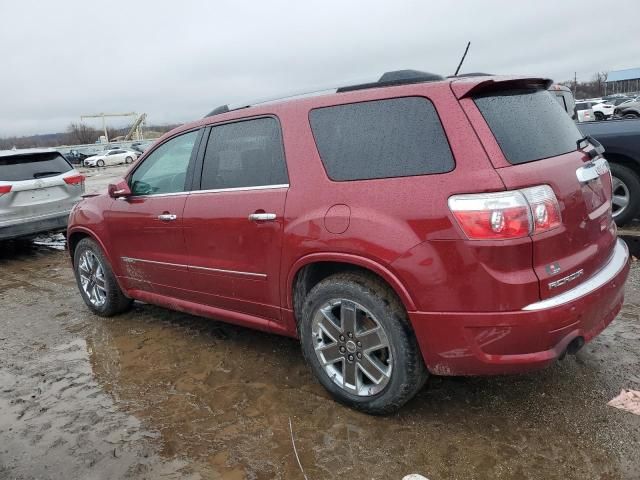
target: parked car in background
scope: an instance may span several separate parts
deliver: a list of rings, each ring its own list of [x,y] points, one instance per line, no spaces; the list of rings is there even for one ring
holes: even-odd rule
[[[592,121],[596,120],[595,114],[592,107],[593,107],[594,103],[587,101],[576,101],[575,105],[576,115],[575,119],[579,122],[585,122]]]
[[[448,78],[416,71],[387,72],[376,82],[342,87],[331,93],[237,108],[219,107],[202,120],[186,124],[164,135],[124,179],[109,186],[108,193],[85,199],[72,211],[67,240],[80,293],[91,312],[107,317],[125,311],[136,300],[301,339],[303,354],[320,383],[339,401],[369,413],[384,414],[398,409],[422,387],[428,375],[481,375],[523,372],[548,366],[568,352],[573,354],[611,323],[621,307],[629,268],[627,247],[617,236],[611,213],[611,175],[598,145],[588,143],[548,90],[550,81],[538,78],[482,76]]]
[[[86,158],[83,162],[84,166],[93,167],[103,167],[108,165],[129,164],[133,163],[138,158],[138,153],[131,150],[119,149],[112,149],[100,154]]]
[[[91,156],[95,155],[95,153],[84,150],[75,149],[70,149],[67,153],[63,154],[68,161],[73,164],[78,164],[82,165],[85,159]]]
[[[628,102],[618,105],[614,110],[614,116],[616,117],[633,119],[640,118],[640,101],[634,101],[632,102]]]
[[[606,100],[606,101],[614,106],[614,107],[619,105],[633,101],[635,99],[632,97],[616,97],[618,98],[614,98]]]
[[[592,104],[592,111],[593,109],[595,119],[599,121],[608,119],[612,117],[614,110],[614,106],[606,101],[597,102]]]
[[[624,119],[605,122],[594,122],[582,124],[578,127],[585,134],[593,137],[604,146],[605,150],[604,156],[609,162],[613,179],[613,189],[612,206],[613,216],[616,222],[620,226],[624,225],[635,218],[640,214],[640,119]]]
[[[151,146],[153,142],[152,141],[148,141],[146,142],[136,142],[132,143],[130,148],[135,151],[139,154],[141,155],[143,153]]]
[[[554,97],[565,111],[574,119],[576,118],[575,101],[572,93],[570,88],[566,86],[557,84],[554,84],[549,87],[549,91]]]
[[[23,150],[0,151],[0,240],[29,236],[48,231],[65,230],[71,208],[80,200],[84,190],[84,179],[58,151],[46,149],[27,149]]]

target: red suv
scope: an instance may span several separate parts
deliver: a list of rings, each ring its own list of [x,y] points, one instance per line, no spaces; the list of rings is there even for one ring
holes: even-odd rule
[[[133,299],[300,339],[305,357],[321,384],[343,403],[371,413],[387,413],[401,406],[421,388],[429,372],[438,375],[477,375],[521,372],[544,367],[588,342],[611,322],[623,304],[623,287],[629,270],[627,247],[617,237],[611,214],[611,176],[597,142],[586,140],[547,89],[548,79],[484,76],[448,79],[411,70],[387,73],[377,82],[340,88],[335,91],[237,108],[220,107],[203,119],[174,129],[156,142],[108,193],[84,199],[72,212],[68,230],[69,248],[80,292],[91,311],[107,317],[128,309]]]

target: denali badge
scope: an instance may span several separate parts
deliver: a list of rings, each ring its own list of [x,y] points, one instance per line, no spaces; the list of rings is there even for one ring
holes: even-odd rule
[[[584,271],[585,270],[581,269],[565,277],[555,281],[548,284],[548,286],[550,290],[564,285],[578,278],[583,275]]]
[[[545,267],[546,268],[547,274],[552,275],[558,274],[561,270],[559,263],[555,262],[551,264],[550,264]]]

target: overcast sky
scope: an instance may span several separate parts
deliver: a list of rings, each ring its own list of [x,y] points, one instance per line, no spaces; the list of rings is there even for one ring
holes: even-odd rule
[[[579,79],[588,80],[594,72],[640,67],[640,32],[638,28],[638,0],[620,0],[610,10],[605,2],[592,0],[523,2],[519,1],[459,0],[448,2],[422,1],[230,1],[66,1],[0,0],[0,137],[64,131],[69,122],[78,122],[81,114],[104,112],[147,112],[149,124],[183,122],[199,118],[215,106],[370,79],[386,71],[410,68],[445,74],[452,74],[468,40],[473,42],[462,71],[541,75],[559,81],[571,79],[575,70]]]

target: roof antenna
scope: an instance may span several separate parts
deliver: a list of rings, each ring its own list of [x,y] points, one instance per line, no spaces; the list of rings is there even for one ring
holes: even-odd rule
[[[470,40],[467,44],[466,48],[458,66],[453,76],[457,76],[463,63],[464,59],[465,59],[470,46]]]

